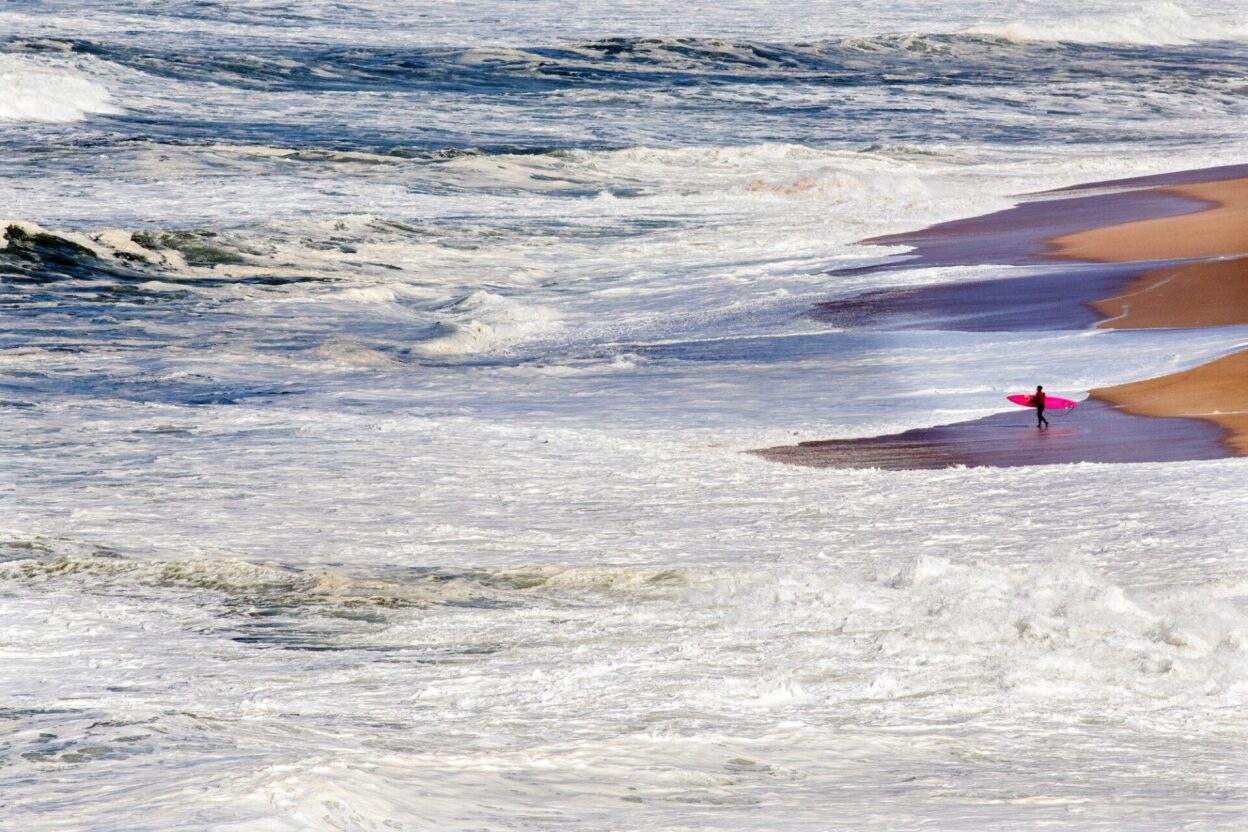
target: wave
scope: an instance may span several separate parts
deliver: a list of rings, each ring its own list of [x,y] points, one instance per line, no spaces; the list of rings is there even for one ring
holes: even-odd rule
[[[214,232],[199,229],[162,233],[104,229],[90,233],[57,230],[52,232],[33,222],[0,220],[0,272],[6,279],[0,283],[0,300],[17,307],[65,303],[64,312],[77,310],[93,316],[90,307],[97,304],[136,305],[180,299],[189,293],[232,286],[279,286],[313,279],[300,274],[298,269],[278,268],[271,264],[253,265],[261,262],[245,244]]]
[[[446,306],[437,332],[433,337],[414,346],[417,352],[430,356],[448,356],[486,352],[524,340],[551,334],[559,328],[559,315],[555,310],[544,306],[523,303],[507,297],[481,290],[477,290]]]
[[[205,81],[252,89],[315,89],[336,90],[378,88],[394,89],[413,84],[433,84],[445,91],[470,91],[518,82],[530,90],[562,86],[659,80],[659,75],[743,73],[750,74],[803,71],[827,72],[844,67],[844,59],[862,52],[862,41],[832,41],[795,45],[774,45],[707,38],[666,37],[660,38],[625,37],[546,47],[510,48],[484,47],[334,48],[288,55],[224,51],[208,53],[166,52],[85,40],[30,40],[9,42],[8,49],[24,53],[87,56],[159,77],[188,81]],[[911,53],[933,51],[934,47],[915,48],[920,41],[910,37],[893,40],[881,37],[872,51]]]
[[[437,266],[418,275],[397,275],[385,264],[352,262],[374,247],[401,259],[458,258],[457,237],[430,237],[432,232],[371,217],[300,224],[294,231],[262,228],[225,232],[197,229],[129,232],[118,228],[92,232],[52,231],[28,221],[0,222],[0,301],[18,308],[40,308],[53,304],[67,314],[98,315],[101,304],[119,308],[176,303],[202,305],[256,298],[335,304],[351,321],[363,317],[365,328],[375,329],[369,307],[386,307],[383,314],[396,321],[394,336],[405,338],[382,346],[363,342],[343,332],[309,353],[326,360],[353,365],[388,366],[404,355],[441,358],[500,351],[520,342],[551,335],[562,329],[561,316],[554,308],[477,288],[437,282]],[[335,244],[302,233],[313,230],[343,240],[350,230],[352,243]],[[302,291],[286,291],[294,284],[305,284]],[[510,263],[506,249],[498,256]]]
[[[36,550],[42,554],[36,557],[22,556],[0,563],[0,580],[25,582],[29,584],[73,581],[92,592],[113,593],[140,587],[209,591],[230,596],[257,598],[286,605],[313,603],[367,604],[385,607],[520,603],[533,593],[622,593],[634,596],[662,595],[695,579],[687,570],[608,567],[563,567],[539,566],[492,570],[413,569],[394,579],[365,579],[325,569],[305,570],[233,559],[144,560],[127,558],[60,541],[7,542],[11,552]]]
[[[0,121],[68,123],[83,120],[88,114],[107,114],[121,112],[112,104],[110,91],[102,85],[65,66],[14,56],[0,55]]]
[[[553,46],[514,47],[415,47],[396,49],[369,47],[339,48],[284,54],[234,52],[194,53],[157,51],[84,40],[10,42],[7,48],[24,53],[81,56],[170,80],[209,82],[250,89],[293,89],[348,90],[434,86],[445,92],[495,91],[517,85],[529,92],[566,88],[583,89],[662,84],[688,76],[715,82],[736,80],[789,82],[813,79],[823,83],[854,83],[905,64],[930,62],[932,58],[996,56],[1014,47],[956,34],[906,34],[794,43],[770,43],[694,37],[618,37]]]
[[[1186,46],[1181,54],[1160,47],[1125,51],[1084,34],[1067,43],[1021,25],[1012,30],[983,28],[976,33],[895,35],[799,43],[769,43],[708,38],[621,38],[525,48],[327,47],[216,50],[210,53],[88,41],[0,43],[0,50],[43,61],[55,49],[58,61],[90,67],[130,108],[120,121],[134,133],[175,142],[208,134],[239,145],[303,144],[331,149],[292,160],[386,164],[390,156],[418,158],[450,145],[512,152],[527,137],[549,147],[611,148],[633,144],[678,145],[755,139],[841,143],[890,141],[917,144],[956,135],[967,141],[1039,143],[1060,132],[1063,140],[1106,140],[1107,134],[1076,115],[1114,107],[1113,90],[1120,85],[1143,88],[1167,107],[1218,106],[1225,92],[1213,76],[1227,77],[1244,59],[1227,43]],[[333,113],[320,113],[315,93],[357,93],[335,97]],[[977,118],[954,118],[959,102],[972,102]],[[297,102],[269,97],[291,92],[308,94]],[[1138,130],[1121,128],[1107,137],[1138,137]],[[398,96],[380,107],[372,92]],[[1058,122],[1036,115],[1056,113]]]
[[[267,146],[133,144],[119,153],[133,168],[158,163],[189,177],[218,173],[223,163],[241,167],[242,193],[226,202],[210,191],[202,213],[218,212],[196,227],[62,231],[14,220],[0,265],[21,271],[26,283],[6,283],[0,291],[19,304],[82,300],[97,304],[245,302],[232,312],[269,314],[268,301],[318,305],[315,314],[333,316],[339,325],[332,338],[313,330],[301,355],[357,366],[506,352],[521,343],[542,350],[548,340],[615,338],[632,323],[662,327],[679,308],[656,301],[656,284],[692,293],[704,285],[706,306],[727,285],[724,275],[804,271],[831,247],[859,234],[862,216],[928,214],[939,204],[932,182],[943,175],[939,159],[916,162],[888,152],[864,153],[777,143],[676,148],[639,146],[612,150],[550,150],[528,153],[445,152],[416,159],[391,158],[339,173],[352,177],[351,191],[304,217],[250,220],[236,216],[236,204],[278,205],[295,201],[303,183],[267,175],[276,167],[285,178],[296,165],[316,165],[306,175],[320,178],[323,164],[356,164],[340,153]],[[377,206],[372,183],[442,201],[464,219],[423,218],[400,202],[392,216],[350,212]],[[726,208],[743,218],[742,231],[729,241],[718,231]],[[195,193],[185,198],[186,214],[201,213]],[[607,319],[596,312],[605,306],[625,313]],[[818,215],[819,236],[808,234],[811,215]],[[778,234],[791,241],[776,252]]]
[[[16,221],[0,221],[0,273],[5,277],[0,283],[0,300],[12,307],[32,306],[69,301],[95,301],[111,303],[153,299],[165,293],[147,291],[142,286],[153,278],[152,273],[135,267],[146,261],[143,255],[131,252],[129,242],[117,248],[74,232],[50,232],[35,223]]]
[[[1135,44],[1160,46],[1248,37],[1247,27],[1192,15],[1174,3],[1160,3],[1131,16],[1100,16],[981,25],[958,32],[883,35],[794,43],[779,43],[699,37],[619,37],[549,46],[489,47],[315,48],[286,52],[215,51],[211,52],[168,51],[89,40],[15,40],[3,45],[16,59],[50,61],[88,60],[136,75],[254,90],[354,91],[435,89],[442,93],[604,93],[678,87],[679,98],[716,95],[720,85],[764,83],[782,89],[792,84],[814,83],[822,87],[948,85],[950,67],[961,67],[960,83],[999,83],[1004,76],[1024,82],[1038,70],[1051,69],[1048,58],[1057,45]],[[1079,58],[1111,75],[1126,71],[1120,55],[1084,48]],[[83,107],[106,106],[107,90],[82,78]],[[693,81],[710,87],[684,90]]]
[[[905,158],[916,156],[915,148],[896,149],[876,147],[869,151],[826,150],[793,143],[771,142],[733,146],[699,145],[676,148],[637,146],[605,150],[554,150],[526,154],[502,153],[466,155],[447,161],[436,172],[449,186],[503,188],[560,194],[632,197],[667,196],[678,198],[703,194],[741,195],[754,194],[820,199],[831,202],[904,203],[926,193],[916,173],[919,169]],[[933,162],[944,161],[944,152],[931,148],[926,156]]]
[[[786,566],[773,569],[585,566],[524,566],[495,569],[408,568],[391,577],[361,578],[327,569],[304,569],[232,559],[147,560],[126,558],[107,550],[63,540],[42,538],[35,540],[8,540],[2,545],[9,560],[0,560],[0,580],[32,584],[73,581],[93,592],[112,593],[138,587],[210,591],[233,596],[282,596],[287,603],[362,602],[388,606],[426,606],[468,602],[521,603],[528,594],[610,593],[672,602],[688,610],[692,620],[728,608],[737,610],[732,626],[750,630],[762,625],[806,633],[837,633],[851,641],[870,640],[870,651],[899,659],[911,654],[931,658],[985,652],[1029,663],[1043,653],[1063,653],[1089,673],[1120,673],[1131,667],[1146,673],[1160,672],[1155,665],[1207,657],[1248,671],[1248,619],[1231,603],[1245,594],[1243,582],[1176,589],[1129,591],[1098,574],[1070,565],[999,566],[924,555],[866,579],[838,571]],[[1106,650],[1136,657],[1097,668],[1088,663],[1087,650]]]
[[[1106,685],[1161,694],[1195,688],[1242,699],[1242,680],[1248,672],[1248,619],[1227,598],[1234,590],[1219,586],[1132,592],[1094,572],[1071,564],[1045,563],[1014,567],[959,562],[926,554],[866,581],[827,573],[780,572],[765,580],[736,572],[717,582],[693,584],[690,593],[705,603],[732,605],[740,628],[777,626],[827,634],[828,649],[852,649],[855,654],[881,656],[880,672],[867,688],[868,697],[889,699],[932,694],[931,684],[948,684],[943,676],[934,677],[920,668],[971,666],[996,688],[1025,696],[1077,699]]]
[[[277,809],[307,829],[374,829],[406,823],[421,828],[512,828],[518,816],[579,829],[640,799],[653,828],[682,828],[695,811],[743,828],[758,827],[760,804],[815,804],[829,783],[851,783],[829,804],[805,808],[800,828],[855,828],[884,798],[911,827],[932,816],[934,802],[966,829],[1036,805],[1053,808],[1024,819],[1072,825],[1127,829],[1141,815],[1141,800],[1112,816],[1087,812],[1092,801],[1130,790],[1179,803],[1183,821],[1210,806],[1226,809],[1242,740],[1248,622],[1202,587],[1133,590],[1077,565],[1034,558],[1031,566],[1007,567],[924,556],[871,575],[806,565],[675,570],[602,567],[464,571],[415,569],[379,581],[231,561],[142,561],[80,556],[0,566],[0,586],[12,600],[12,662],[47,680],[42,700],[8,709],[21,733],[8,757],[34,771],[72,770],[77,782],[117,789],[117,798],[93,809],[108,827],[266,828]],[[16,804],[32,818],[49,813],[39,777],[16,783]],[[1175,765],[1189,757],[1220,770],[1214,779],[1177,778]],[[56,817],[80,817],[91,806],[57,795]],[[188,770],[196,789],[155,774]],[[555,815],[544,796],[553,790],[570,795]],[[1140,759],[1160,760],[1153,773],[1140,771]]]
[[[1125,44],[1159,46],[1187,44],[1200,41],[1237,40],[1248,38],[1248,26],[1200,17],[1195,17],[1184,8],[1172,2],[1162,2],[1145,6],[1133,14],[1117,13],[977,26],[966,30],[966,34],[991,36],[1018,43],[1035,42],[1055,42],[1089,44]]]

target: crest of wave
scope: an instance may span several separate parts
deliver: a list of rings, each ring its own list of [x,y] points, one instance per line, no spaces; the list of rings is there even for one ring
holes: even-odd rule
[[[72,122],[80,120],[90,113],[114,113],[119,111],[110,102],[110,93],[105,87],[83,76],[73,69],[61,65],[38,62],[14,56],[0,56],[0,121]]]
[[[608,151],[575,150],[526,156],[502,155],[462,157],[446,167],[460,184],[520,187],[548,191],[582,188],[626,187],[642,194],[679,198],[698,194],[737,195],[756,193],[839,202],[855,201],[875,206],[882,200],[907,203],[929,196],[921,178],[925,166],[912,162],[903,163],[894,157],[851,151],[818,149],[795,144],[765,143],[741,146],[698,146],[670,148],[640,146]]]
[[[416,346],[417,351],[427,355],[458,355],[484,352],[500,348],[518,341],[547,334],[559,327],[558,315],[554,310],[537,305],[521,303],[510,298],[481,290],[477,290],[443,308],[446,318],[440,321],[437,336]]]
[[[1076,43],[1115,43],[1145,45],[1175,45],[1207,40],[1232,40],[1248,38],[1248,25],[1206,17],[1193,16],[1186,8],[1172,2],[1161,2],[1143,6],[1134,12],[1079,16],[1071,18],[1013,22],[972,27],[965,33],[991,36],[1019,42],[1030,41],[1046,41]]]

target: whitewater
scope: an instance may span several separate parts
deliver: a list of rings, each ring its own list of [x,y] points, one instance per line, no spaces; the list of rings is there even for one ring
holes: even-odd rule
[[[1022,194],[1093,181],[1242,162],[1248,157],[1248,11],[1242,2],[1093,2],[821,3],[782,9],[758,2],[335,2],[29,1],[0,8],[0,830],[512,830],[1241,829],[1248,817],[1248,473],[1243,460],[927,471],[819,470],[772,464],[744,451],[807,440],[869,436],[987,416],[1038,379],[1059,396],[1189,368],[1248,345],[1248,328],[975,332],[829,326],[810,314],[815,304],[879,289],[1011,276],[1010,265],[842,271],[906,256],[860,240],[1008,207]]]

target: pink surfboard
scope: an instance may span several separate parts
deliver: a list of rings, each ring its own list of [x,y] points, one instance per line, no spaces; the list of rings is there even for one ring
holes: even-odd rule
[[[1069,409],[1077,407],[1079,403],[1075,401],[1050,395],[1046,395],[1045,409]],[[1005,397],[1013,403],[1023,406],[1030,407],[1034,407],[1033,399],[1033,395],[1029,394],[1018,394]]]

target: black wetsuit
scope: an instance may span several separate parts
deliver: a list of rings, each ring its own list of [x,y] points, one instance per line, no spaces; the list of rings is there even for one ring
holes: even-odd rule
[[[1033,402],[1037,410],[1037,427],[1047,427],[1049,423],[1044,415],[1046,400],[1046,394],[1043,392],[1037,392],[1033,397]]]

